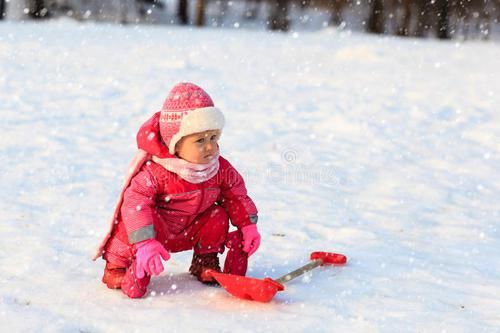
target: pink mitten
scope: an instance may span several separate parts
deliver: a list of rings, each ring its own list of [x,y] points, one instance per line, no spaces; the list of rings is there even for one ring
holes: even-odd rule
[[[259,248],[260,244],[261,237],[257,229],[257,225],[255,224],[251,224],[241,228],[241,231],[243,235],[243,251],[247,252],[249,257]]]
[[[161,244],[161,243],[154,239],[148,239],[135,244],[136,250],[137,248],[136,255],[135,266],[136,278],[142,279],[145,275],[146,272],[150,275],[159,275],[164,269],[161,258],[166,261],[170,258],[170,254],[168,252]]]

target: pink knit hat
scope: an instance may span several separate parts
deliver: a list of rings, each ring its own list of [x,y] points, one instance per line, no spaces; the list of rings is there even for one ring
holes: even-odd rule
[[[171,154],[175,154],[175,145],[183,136],[208,130],[222,130],[225,121],[222,113],[218,108],[214,107],[214,103],[208,94],[201,88],[191,83],[179,83],[173,87],[165,101],[162,108],[159,123],[161,137],[167,146]]]

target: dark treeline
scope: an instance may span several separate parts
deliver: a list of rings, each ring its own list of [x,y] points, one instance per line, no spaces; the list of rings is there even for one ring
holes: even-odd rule
[[[424,37],[429,35],[444,39],[449,38],[453,35],[461,35],[465,37],[476,37],[487,38],[491,31],[492,24],[497,24],[500,19],[500,0],[373,0],[367,30],[374,33],[382,33],[387,32],[403,36],[409,36]],[[388,21],[392,29],[388,31]]]
[[[500,22],[500,0],[232,0],[171,0],[169,4],[175,3],[175,8],[169,8],[172,16],[171,23],[201,26],[207,25],[207,8],[210,7],[210,14],[216,13],[220,19],[236,8],[235,2],[241,5],[237,8],[243,8],[243,17],[247,20],[260,19],[271,30],[287,31],[294,24],[291,12],[312,10],[328,13],[329,19],[327,25],[337,26],[341,25],[345,26],[346,13],[361,20],[364,28],[367,32],[379,34],[392,34],[402,36],[426,37],[430,36],[445,39],[460,36],[467,38],[488,38],[493,24]],[[122,23],[153,22],[151,13],[166,12],[167,0],[18,0],[25,1],[27,16],[33,19],[41,19],[64,15],[80,20],[105,20],[110,11]],[[0,19],[4,18],[7,9],[5,0],[0,0]]]
[[[4,18],[6,14],[5,0],[0,0],[0,20],[4,19]]]

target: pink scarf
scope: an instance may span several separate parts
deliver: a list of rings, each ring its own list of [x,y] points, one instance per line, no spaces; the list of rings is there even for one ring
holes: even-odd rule
[[[189,182],[194,184],[198,184],[208,180],[215,176],[219,169],[219,155],[216,155],[209,163],[205,164],[199,164],[191,163],[179,158],[164,158],[164,159],[153,156],[152,159],[154,162],[160,165],[167,170],[175,173],[183,179]]]

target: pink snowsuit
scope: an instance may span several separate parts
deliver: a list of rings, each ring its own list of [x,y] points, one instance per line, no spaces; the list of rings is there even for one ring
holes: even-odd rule
[[[243,179],[233,166],[224,157],[219,157],[220,166],[216,175],[210,179],[198,184],[190,183],[151,160],[152,155],[160,158],[173,157],[160,139],[158,122],[159,112],[152,117],[138,131],[137,140],[139,151],[132,163],[113,217],[110,223],[110,230],[102,243],[94,259],[102,255],[105,260],[120,267],[129,267],[134,259],[134,244],[147,239],[156,238],[170,253],[194,249],[195,253],[203,254],[217,252],[222,253],[228,240],[229,219],[239,230],[243,227],[257,222],[257,209],[248,195]]]

